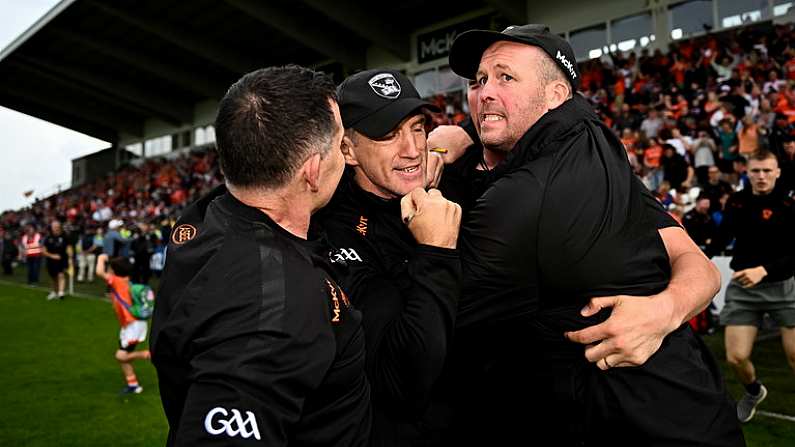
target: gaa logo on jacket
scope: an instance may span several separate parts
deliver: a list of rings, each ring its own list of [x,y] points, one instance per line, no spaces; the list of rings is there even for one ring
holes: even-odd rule
[[[255,415],[250,411],[245,412],[246,418],[244,419],[240,411],[236,409],[231,409],[231,415],[224,407],[215,407],[207,413],[204,421],[205,429],[210,435],[220,435],[225,434],[230,437],[242,436],[245,440],[252,436],[257,440],[261,440]]]

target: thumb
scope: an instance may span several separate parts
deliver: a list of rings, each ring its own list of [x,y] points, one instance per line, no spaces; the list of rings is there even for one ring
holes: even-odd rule
[[[581,311],[581,315],[585,317],[589,317],[594,315],[603,309],[606,308],[615,306],[619,301],[620,297],[616,296],[606,297],[592,298],[589,302]]]

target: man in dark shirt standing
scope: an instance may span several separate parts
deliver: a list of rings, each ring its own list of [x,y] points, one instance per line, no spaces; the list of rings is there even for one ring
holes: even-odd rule
[[[348,167],[333,199],[312,221],[320,224],[335,248],[329,256],[341,285],[350,292],[351,303],[362,312],[367,350],[367,373],[371,383],[373,408],[372,446],[406,446],[429,441],[438,431],[435,426],[444,422],[445,415],[431,405],[433,387],[442,370],[453,331],[461,278],[460,262],[456,246],[461,215],[459,206],[443,198],[438,190],[423,191],[429,181],[426,175],[427,156],[424,109],[436,108],[421,99],[408,78],[396,70],[374,69],[358,73],[346,79],[338,88],[338,97],[345,133],[342,148]],[[409,211],[412,203],[420,209],[407,224],[402,220],[401,199],[404,195],[403,211]]]
[[[683,218],[683,224],[688,234],[699,247],[703,250],[709,245],[717,230],[716,226],[709,211],[710,207],[710,199],[702,195],[697,198],[694,208],[685,214]]]
[[[340,147],[343,131],[333,83],[327,76],[299,66],[259,69],[240,78],[221,100],[215,126],[220,165],[227,183],[187,208],[171,233],[167,261],[153,321],[151,353],[159,378],[162,403],[170,426],[168,446],[241,445],[366,446],[370,428],[369,386],[364,372],[365,350],[360,313],[351,308],[346,293],[333,281],[326,256],[328,249],[306,239],[311,215],[329,201],[343,172],[344,160]]]
[[[43,255],[46,259],[46,268],[52,280],[52,291],[47,295],[47,300],[63,299],[65,294],[65,274],[70,262],[67,248],[68,244],[60,222],[56,220],[51,223],[50,230],[50,234],[44,239],[43,248]]]
[[[708,169],[708,179],[706,184],[702,185],[702,189],[701,194],[710,199],[710,213],[721,210],[721,200],[723,196],[732,194],[734,190],[730,184],[724,180],[720,179],[721,175],[720,169],[716,166],[710,166]]]
[[[455,436],[457,442],[514,441],[530,435],[554,436],[558,445],[742,445],[742,435],[718,371],[708,350],[684,323],[702,308],[674,298],[688,290],[686,282],[670,289],[671,274],[693,264],[709,266],[701,252],[671,220],[662,228],[658,211],[646,206],[648,195],[630,169],[623,146],[582,97],[573,94],[579,79],[571,47],[542,25],[509,26],[504,32],[471,31],[458,36],[451,49],[450,66],[457,74],[478,82],[479,132],[483,145],[508,154],[490,173],[490,184],[466,217],[460,242],[464,282],[459,308],[454,355],[460,395]],[[644,349],[630,349],[615,340],[628,316],[646,329],[627,331],[648,337],[633,341]],[[703,267],[692,280],[718,290],[714,268]],[[686,249],[676,257],[663,234],[673,232]],[[615,305],[611,313],[600,310]]]
[[[791,368],[795,371],[795,255],[795,206],[792,199],[775,188],[780,172],[775,154],[765,151],[753,154],[748,162],[748,170],[751,183],[750,191],[745,189],[735,194],[729,199],[718,233],[709,248],[708,254],[715,255],[721,252],[731,240],[735,239],[733,256],[730,266],[735,271],[726,292],[726,303],[720,314],[721,323],[726,325],[725,339],[727,361],[747,390],[737,405],[737,416],[742,423],[753,419],[757,406],[767,395],[767,389],[759,381],[750,358],[756,336],[764,314],[768,313],[780,327],[782,342]]]

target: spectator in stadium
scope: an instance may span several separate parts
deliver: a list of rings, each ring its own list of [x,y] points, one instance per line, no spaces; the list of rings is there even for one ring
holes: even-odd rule
[[[753,154],[748,162],[752,187],[736,193],[730,198],[718,233],[707,250],[710,256],[719,254],[731,240],[735,240],[731,267],[734,271],[725,295],[726,301],[720,315],[721,323],[726,326],[725,335],[726,359],[739,380],[745,387],[745,392],[737,406],[737,417],[742,423],[753,419],[757,406],[766,398],[768,391],[759,379],[751,359],[754,342],[764,314],[768,313],[779,326],[782,341],[789,365],[795,373],[795,251],[795,206],[792,199],[775,188],[780,172],[775,154],[766,151]]]
[[[119,219],[113,219],[108,222],[108,231],[105,233],[103,241],[103,253],[107,254],[109,258],[114,258],[120,256],[126,256],[127,252],[126,247],[129,241],[123,237],[120,231],[125,223]]]
[[[782,146],[783,146],[779,156],[779,160],[781,175],[777,182],[777,184],[784,194],[795,198],[795,136],[789,136],[784,139]]]
[[[720,144],[719,146],[720,150],[719,155],[720,160],[719,165],[721,171],[730,175],[733,171],[732,162],[738,157],[737,140],[737,135],[734,130],[732,122],[727,119],[723,119],[720,123],[720,128],[718,132],[718,136]]]
[[[702,185],[702,194],[710,200],[710,212],[712,213],[721,209],[721,199],[724,195],[733,193],[733,188],[729,183],[721,179],[721,172],[717,166],[713,166],[708,168],[708,180],[706,184]]]
[[[332,201],[312,220],[322,226],[330,242],[339,249],[331,253],[331,261],[342,287],[349,292],[352,304],[362,312],[367,354],[367,371],[372,390],[373,414],[371,445],[413,445],[429,441],[439,424],[431,407],[431,390],[441,373],[452,338],[461,278],[461,267],[456,245],[461,215],[460,206],[443,198],[436,189],[425,192],[428,181],[426,169],[428,154],[424,124],[426,110],[436,108],[421,99],[408,78],[396,70],[372,69],[349,76],[338,86],[338,97],[345,133],[342,149],[348,167]],[[406,225],[401,217],[401,204],[404,217],[414,204],[419,210]]]
[[[672,190],[670,182],[664,179],[659,185],[657,189],[654,193],[655,198],[667,209],[672,206],[676,205],[676,199],[671,192]]]
[[[716,165],[714,155],[716,151],[716,147],[714,141],[709,136],[707,132],[702,130],[698,132],[698,137],[694,143],[694,147],[693,164],[698,185],[703,187],[708,182],[709,172],[710,168]]]
[[[673,145],[667,143],[663,145],[663,153],[660,162],[663,172],[663,179],[669,183],[670,188],[677,190],[684,184],[688,188],[693,180],[694,171],[682,154],[681,156]]]
[[[63,233],[62,224],[56,220],[50,224],[50,232],[43,242],[43,255],[46,259],[46,266],[48,273],[52,280],[52,291],[47,295],[47,300],[63,299],[65,295],[66,274],[65,273],[71,262],[66,235]]]
[[[697,198],[695,206],[688,212],[684,215],[682,223],[689,235],[698,246],[703,250],[709,245],[717,230],[716,226],[709,211],[710,209],[710,199],[702,195]]]
[[[369,385],[364,372],[365,349],[360,312],[350,307],[346,293],[333,281],[328,263],[328,247],[321,241],[307,241],[310,216],[329,201],[343,173],[345,161],[341,149],[343,131],[333,83],[325,74],[294,65],[255,70],[233,84],[220,102],[215,125],[219,160],[227,182],[185,209],[170,238],[167,263],[155,308],[151,338],[152,359],[158,372],[162,403],[170,426],[167,445],[249,445],[257,441],[263,445],[366,446],[371,426]],[[225,430],[233,416],[238,419],[237,431]]]
[[[26,263],[27,273],[27,281],[29,285],[37,284],[39,280],[39,276],[41,265],[41,260],[43,252],[42,242],[43,242],[41,234],[35,229],[33,225],[29,224],[25,228],[25,233],[21,239],[21,243]]]
[[[465,376],[467,406],[459,411],[456,434],[461,442],[516,438],[526,433],[528,421],[534,421],[533,433],[547,432],[562,444],[583,442],[656,445],[680,443],[723,445],[743,445],[742,435],[715,365],[703,363],[710,353],[684,322],[706,305],[718,286],[717,274],[685,233],[661,210],[630,171],[622,145],[579,95],[571,95],[579,82],[571,46],[543,25],[510,26],[504,32],[470,31],[459,35],[451,48],[450,65],[453,71],[480,84],[478,91],[480,137],[484,146],[512,154],[491,172],[491,186],[471,210],[462,229],[461,245],[464,285],[459,308],[455,349],[460,356],[454,372]],[[677,294],[643,298],[613,297],[589,299],[596,295],[650,295],[661,293],[670,279],[670,271],[655,261],[672,254],[665,235],[672,235],[685,248],[681,256],[670,256],[675,271],[690,263],[700,285],[709,284],[694,300],[669,307]],[[610,312],[599,312],[618,303],[609,318],[626,317],[639,323],[652,314],[660,320],[640,331],[656,341],[631,355],[621,351],[613,339],[616,321],[602,323]],[[671,312],[665,318],[651,309],[660,298]],[[514,408],[532,401],[545,403],[517,415]],[[652,405],[638,394],[644,388],[656,396]],[[616,366],[641,364],[644,368],[624,369]],[[639,313],[622,314],[632,307]]]
[[[92,228],[87,228],[80,237],[77,253],[78,274],[76,278],[77,282],[82,282],[86,280],[89,282],[93,282],[97,258],[97,251],[101,249],[102,239],[97,240],[97,231]]]
[[[132,278],[135,283],[148,284],[152,274],[150,267],[150,259],[154,252],[154,240],[155,236],[150,232],[148,224],[144,223],[139,223],[133,230],[133,237],[129,247],[134,260]]]
[[[19,257],[19,252],[13,233],[0,227],[0,261],[2,262],[3,274],[6,275],[13,275],[13,262]]]
[[[659,111],[655,108],[649,109],[648,116],[644,119],[643,119],[640,126],[640,130],[644,133],[647,138],[657,138],[659,131],[663,128],[664,124],[663,118],[659,117]]]
[[[107,283],[110,290],[112,305],[120,325],[119,346],[115,353],[115,358],[120,365],[127,385],[122,389],[121,394],[140,394],[144,389],[139,383],[132,364],[135,360],[148,360],[151,356],[149,350],[136,351],[137,347],[145,341],[148,327],[147,321],[134,318],[129,309],[133,305],[133,301],[130,288],[131,284],[130,279],[133,267],[128,259],[121,257],[109,259],[107,254],[100,254],[97,261],[96,275]]]

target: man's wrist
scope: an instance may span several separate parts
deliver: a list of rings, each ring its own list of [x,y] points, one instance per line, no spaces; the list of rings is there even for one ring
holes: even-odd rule
[[[663,328],[666,335],[671,333],[682,325],[686,319],[687,315],[683,313],[677,304],[673,294],[667,289],[654,296],[651,299],[655,301],[657,310],[661,320],[663,323]]]

